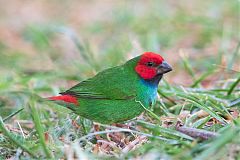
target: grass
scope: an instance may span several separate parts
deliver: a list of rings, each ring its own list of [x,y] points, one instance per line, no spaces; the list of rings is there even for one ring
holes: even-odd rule
[[[78,19],[84,20],[84,16],[80,16],[86,11],[79,10],[73,1],[61,4],[55,1],[50,2],[58,7],[53,13],[48,10],[47,14],[63,15],[61,7],[69,6],[82,13],[71,18],[66,15],[55,18],[45,16],[44,19],[54,23],[44,22],[34,22],[27,20],[21,27],[17,25],[10,29],[13,38],[0,39],[0,159],[14,158],[25,159],[70,159],[74,157],[80,159],[162,159],[219,159],[240,159],[240,121],[239,117],[240,97],[240,62],[239,17],[239,0],[221,1],[212,0],[207,2],[197,1],[193,3],[187,0],[183,2],[174,2],[152,1],[147,3],[139,2],[131,2],[114,4],[105,2],[103,5],[89,1],[90,7],[83,2],[77,2],[91,11],[88,16],[94,18],[81,24],[76,23]],[[159,97],[155,106],[136,119],[126,122],[131,128],[124,128],[105,125],[100,124],[100,131],[94,132],[93,122],[77,115],[65,108],[47,101],[41,98],[56,94],[72,86],[78,82],[94,75],[100,70],[120,64],[128,59],[148,50],[161,53],[173,67],[174,71],[165,76],[158,88]],[[8,25],[12,21],[18,21],[9,15],[12,5],[7,12],[3,12],[4,32],[9,29]],[[193,134],[205,135],[212,132],[217,133],[216,137],[205,140],[191,137],[187,132],[198,132]],[[100,18],[90,9],[95,7],[99,9],[104,6],[106,10],[99,12]],[[185,131],[178,130],[176,126],[179,121],[184,125]],[[36,4],[32,4],[36,15],[39,11]],[[50,4],[43,1],[42,4],[47,10]],[[132,3],[136,3],[138,7],[131,7]],[[96,135],[101,137],[101,140],[96,139]],[[12,34],[13,30],[18,34]],[[67,22],[72,19],[73,23]]]

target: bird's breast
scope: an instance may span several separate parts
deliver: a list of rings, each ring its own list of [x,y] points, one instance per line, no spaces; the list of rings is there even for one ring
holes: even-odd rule
[[[157,90],[158,86],[156,85],[149,84],[149,83],[143,80],[141,81],[142,85],[141,90],[141,94],[140,96],[142,100],[144,103],[144,105],[149,107],[150,106],[154,104],[156,100],[157,96]]]

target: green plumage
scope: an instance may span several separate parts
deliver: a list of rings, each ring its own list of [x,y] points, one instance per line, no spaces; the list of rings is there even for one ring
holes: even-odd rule
[[[60,94],[69,96],[77,100],[77,105],[66,104],[66,106],[72,110],[77,114],[88,119],[98,122],[108,124],[116,123],[121,122],[132,119],[140,114],[144,111],[144,107],[148,108],[155,102],[157,94],[157,90],[158,84],[162,76],[166,71],[161,69],[162,61],[163,61],[162,57],[153,53],[145,52],[143,59],[141,55],[128,61],[123,65],[110,68],[98,73],[97,75],[93,77],[81,82],[68,90]],[[55,100],[62,100],[67,102],[70,100],[65,100],[60,96],[49,98]],[[160,69],[160,74],[155,74],[155,69]],[[149,77],[149,74],[152,74],[152,79],[147,79],[141,77]],[[157,66],[154,62],[158,62]],[[136,66],[138,67],[136,73]],[[167,70],[168,72],[171,68]],[[141,64],[138,62],[141,61]],[[144,75],[138,74],[140,73]]]
[[[149,97],[148,92],[149,88],[150,87],[141,82],[141,78],[137,74],[134,69],[140,57],[135,57],[137,58],[132,59],[124,64],[123,65],[104,70],[92,78],[86,80],[81,82],[70,89],[60,94],[63,94],[75,96],[78,100],[79,106],[72,106],[71,108],[75,113],[79,115],[97,122],[108,124],[114,123],[121,122],[131,119],[137,116],[145,110],[138,101],[140,101],[145,107],[149,107],[148,101]]]

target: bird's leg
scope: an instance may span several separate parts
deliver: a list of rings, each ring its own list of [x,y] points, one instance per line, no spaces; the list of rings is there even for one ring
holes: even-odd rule
[[[137,118],[136,118],[133,120],[128,121],[124,124],[120,123],[113,123],[112,126],[113,126],[126,129],[135,130],[136,130],[136,124],[134,120],[137,120]]]
[[[106,140],[99,135],[97,135],[99,134],[95,135],[97,142],[93,149],[94,154],[95,153],[98,153],[100,150],[105,152],[109,152],[111,149],[111,145],[110,145],[112,142],[108,140]],[[100,130],[100,125],[98,124],[94,124],[93,128],[94,130],[94,132],[99,132]]]
[[[119,148],[124,149],[127,144],[129,140],[129,134],[131,133],[127,132],[114,132],[112,133],[108,133],[108,137],[111,138],[108,140],[115,142]],[[132,129],[132,128],[131,124],[125,124],[116,123],[112,124],[112,126],[125,129]]]
[[[130,125],[117,123],[115,123],[111,125],[121,128],[123,128],[130,129]]]
[[[101,136],[97,134],[96,136],[95,134],[95,137],[97,141],[96,145],[94,146],[93,151],[94,153],[98,153],[101,145],[101,143],[97,142],[103,138],[99,137]],[[99,124],[94,124],[93,127],[94,132],[99,132],[100,131],[100,127]]]
[[[100,125],[98,124],[94,124],[93,129],[94,127],[94,132],[99,132],[100,130]],[[101,140],[102,138],[101,139],[100,135],[97,135],[95,136],[97,140]]]

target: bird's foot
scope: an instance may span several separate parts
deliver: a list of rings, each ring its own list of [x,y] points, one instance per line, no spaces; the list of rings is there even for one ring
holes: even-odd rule
[[[132,127],[130,125],[126,124],[115,123],[111,125],[114,126],[121,128],[130,129]]]
[[[98,124],[94,124],[93,129],[94,127],[94,132],[99,132],[100,130],[100,126]],[[95,135],[95,136],[97,140],[101,140],[103,139],[99,136],[101,135]]]

